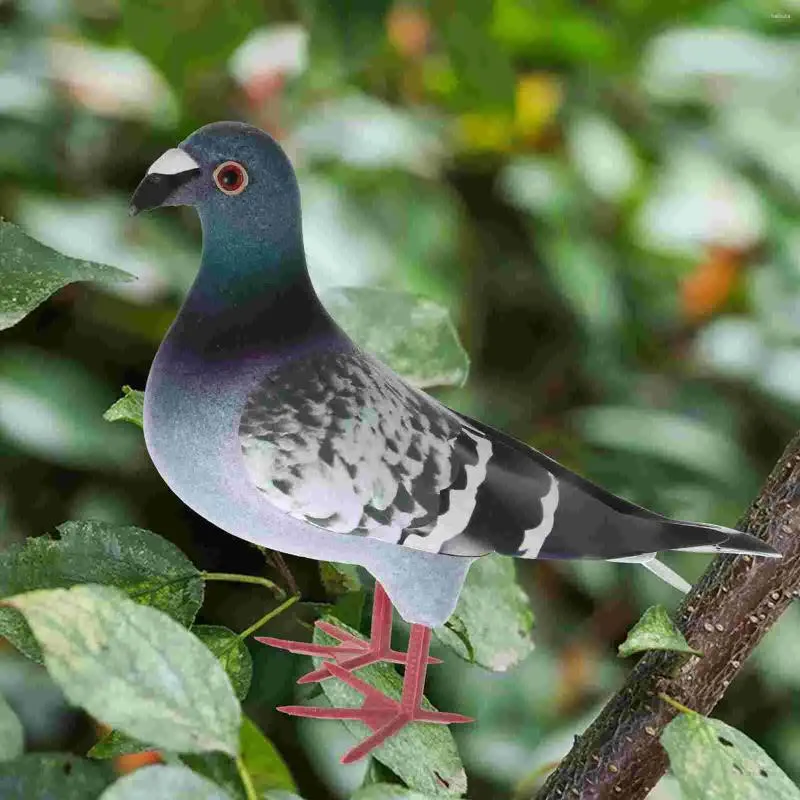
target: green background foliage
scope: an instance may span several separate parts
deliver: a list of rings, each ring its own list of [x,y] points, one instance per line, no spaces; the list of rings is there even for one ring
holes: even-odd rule
[[[0,214],[20,227],[0,226],[0,328],[0,366],[0,594],[65,589],[84,582],[105,583],[195,631],[221,658],[246,713],[239,742],[259,790],[317,799],[411,797],[387,764],[338,765],[353,739],[342,724],[290,720],[272,711],[277,704],[321,701],[293,683],[309,660],[235,640],[298,589],[302,599],[257,629],[271,635],[310,639],[309,623],[326,611],[368,631],[369,579],[298,559],[279,563],[198,518],[169,492],[149,462],[138,429],[102,420],[123,385],[143,389],[152,356],[194,275],[199,251],[198,220],[184,208],[129,219],[126,200],[152,160],[201,124],[223,118],[247,119],[278,136],[298,167],[312,278],[341,322],[406,375],[457,408],[518,436],[607,487],[664,514],[734,525],[797,425],[800,414],[800,162],[797,158],[800,8],[791,0],[612,1],[604,4],[510,0],[286,1],[7,0],[0,4]],[[509,563],[484,564],[447,629],[440,630],[427,693],[433,705],[479,718],[452,731],[473,799],[527,797],[631,667],[615,655],[627,632],[648,606],[675,607],[677,595],[636,565],[521,562],[514,586]],[[104,762],[41,754],[55,749],[85,754],[99,738],[90,716],[71,706],[41,667],[5,643],[0,649],[0,740],[16,758],[22,724],[27,755],[0,764],[0,793],[25,796],[71,761],[64,797],[101,793],[114,777]],[[757,741],[795,784],[800,780],[800,608],[794,605],[730,688],[716,714]],[[184,780],[183,762],[237,798],[243,790],[230,755],[172,753],[169,773],[143,774],[141,784]],[[6,605],[0,609],[1,632],[30,656],[40,651],[22,617]],[[208,577],[161,586],[183,570],[265,576],[283,591]],[[692,580],[707,558],[688,554],[665,559]],[[132,420],[142,412],[134,393],[106,419]],[[676,778],[668,776],[652,793],[663,800],[682,797]],[[109,736],[116,753],[139,746],[117,729]],[[56,529],[66,520],[96,520],[107,527]],[[532,608],[536,648],[528,654]],[[137,276],[130,283],[100,264]],[[682,774],[683,798],[697,797]]]

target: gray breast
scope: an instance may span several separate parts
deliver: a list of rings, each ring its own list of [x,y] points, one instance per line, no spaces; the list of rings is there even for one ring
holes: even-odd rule
[[[400,543],[406,530],[417,530],[416,540],[438,531],[430,540],[431,547],[420,541],[407,543],[420,549],[439,549],[444,541],[465,528],[474,503],[476,476],[473,469],[477,461],[488,459],[490,454],[474,446],[466,459],[454,456],[454,446],[464,427],[452,412],[406,384],[378,362],[359,352],[337,353],[324,352],[294,360],[269,373],[249,395],[240,420],[239,436],[246,469],[255,486],[277,507],[296,517],[333,532],[366,535]],[[444,506],[452,506],[449,489],[457,484],[472,489],[470,508],[453,517],[453,525],[444,531],[435,525]]]

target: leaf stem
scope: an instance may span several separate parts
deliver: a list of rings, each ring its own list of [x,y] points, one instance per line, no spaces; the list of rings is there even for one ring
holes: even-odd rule
[[[697,713],[683,704],[663,692],[659,692],[658,697],[680,712],[688,714],[693,714]]]
[[[247,800],[258,800],[258,795],[248,770],[241,756],[236,756],[236,764],[238,773],[244,788]]]
[[[285,611],[300,600],[301,595],[297,594],[291,596],[278,606],[268,612],[260,618],[245,630],[238,634],[237,639],[243,641],[265,624]]]
[[[223,581],[244,583],[263,586],[269,590],[279,599],[286,597],[286,593],[282,588],[272,581],[265,577],[231,573],[221,573],[207,572],[203,571],[199,575],[207,581]]]

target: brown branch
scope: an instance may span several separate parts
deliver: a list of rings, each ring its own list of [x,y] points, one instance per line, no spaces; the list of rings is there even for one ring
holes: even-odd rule
[[[765,540],[784,555],[783,560],[724,555],[715,560],[678,609],[676,620],[691,646],[704,653],[703,657],[686,658],[673,653],[651,652],[644,655],[622,686],[548,779],[536,800],[552,800],[619,798],[634,800],[645,797],[668,767],[667,757],[659,742],[660,733],[677,712],[657,697],[661,691],[705,715],[714,708],[750,653],[800,591],[800,433],[787,448],[739,527]]]

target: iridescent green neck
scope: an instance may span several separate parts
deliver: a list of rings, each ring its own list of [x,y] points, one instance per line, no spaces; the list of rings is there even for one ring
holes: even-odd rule
[[[308,274],[299,221],[295,225],[279,224],[281,220],[269,220],[259,224],[250,216],[241,218],[206,215],[201,212],[201,220],[203,227],[203,248],[200,269],[187,301],[187,306],[199,312],[214,314],[242,304],[250,306],[257,299],[266,307],[272,306],[276,294],[284,294],[288,289],[306,289],[310,299],[316,299]]]
[[[204,243],[200,270],[170,333],[171,344],[184,352],[217,361],[281,351],[306,341],[317,340],[321,336],[335,335],[337,329],[317,297],[308,274],[298,220],[297,226],[247,226],[245,221],[217,220],[208,225],[204,224]]]

